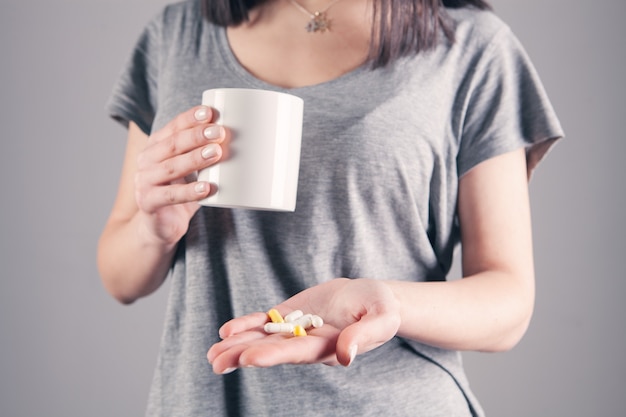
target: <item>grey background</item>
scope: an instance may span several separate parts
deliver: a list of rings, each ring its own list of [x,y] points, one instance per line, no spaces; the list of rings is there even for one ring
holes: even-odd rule
[[[143,24],[166,2],[162,0],[0,0],[0,194],[3,202],[0,225],[0,416],[133,416],[142,415],[157,350],[168,285],[154,295],[129,307],[117,304],[102,289],[95,266],[96,242],[114,197],[124,149],[125,131],[105,117],[102,105]],[[535,317],[527,336],[513,351],[500,354],[466,353],[467,369],[474,388],[490,416],[626,416],[626,349],[624,255],[624,157],[626,149],[622,126],[626,115],[624,24],[626,4],[623,0],[574,1],[570,0],[494,0],[495,9],[510,24],[524,44],[539,71],[568,135],[540,167],[531,184],[538,293]]]

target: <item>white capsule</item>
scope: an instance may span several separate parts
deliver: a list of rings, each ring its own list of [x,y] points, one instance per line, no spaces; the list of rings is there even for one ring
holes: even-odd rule
[[[312,315],[311,322],[313,327],[316,328],[322,327],[324,323],[323,319],[319,316],[315,315]]]
[[[292,322],[298,319],[303,316],[303,312],[300,310],[295,310],[285,316],[284,319],[287,322]]]
[[[269,322],[264,325],[264,329],[266,333],[292,333],[294,328],[294,324],[292,323],[277,323]]]
[[[305,329],[312,327],[312,314],[306,314],[295,320],[292,323],[295,325],[299,325],[301,326]]]

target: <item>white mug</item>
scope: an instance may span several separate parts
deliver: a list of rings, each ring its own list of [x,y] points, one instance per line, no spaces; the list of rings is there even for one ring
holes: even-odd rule
[[[230,139],[226,145],[226,158],[215,165],[199,171],[197,179],[217,184],[217,193],[199,202],[206,206],[281,211],[295,211],[299,170],[303,112],[303,99],[289,94],[267,90],[228,88],[205,90],[202,96],[202,104],[217,110],[216,123],[225,126],[230,132]]]

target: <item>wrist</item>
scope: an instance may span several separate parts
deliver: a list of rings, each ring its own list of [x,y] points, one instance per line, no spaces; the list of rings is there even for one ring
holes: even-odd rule
[[[155,226],[156,222],[153,215],[146,214],[140,211],[135,217],[135,228],[139,245],[145,249],[159,252],[163,254],[168,253],[173,251],[182,237],[184,233],[176,233],[173,227],[168,231],[163,227],[159,228]]]

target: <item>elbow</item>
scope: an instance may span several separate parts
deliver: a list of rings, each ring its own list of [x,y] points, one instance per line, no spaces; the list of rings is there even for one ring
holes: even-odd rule
[[[124,305],[129,305],[135,302],[139,297],[129,293],[129,292],[124,290],[121,285],[117,285],[109,280],[105,279],[103,274],[101,272],[101,280],[104,288],[108,294],[112,296],[115,300]]]
[[[140,296],[139,292],[128,285],[127,275],[116,266],[116,262],[111,261],[112,256],[107,251],[101,237],[98,246],[98,250],[96,256],[96,263],[101,282],[106,292],[114,298],[115,300],[124,305],[129,305],[135,302]]]
[[[501,353],[510,351],[518,345],[525,335],[529,327],[532,315],[532,306],[525,313],[520,315],[520,316],[514,325],[512,325],[502,332],[500,337],[480,351],[492,353]]]
[[[511,350],[519,344],[527,332],[534,312],[535,298],[534,273],[518,276],[522,278],[514,280],[516,284],[506,292],[507,295],[503,297],[501,307],[497,310],[500,314],[498,322],[494,329],[500,329],[494,333],[496,337],[492,342],[484,351],[491,352],[506,352]]]
[[[503,337],[483,350],[481,351],[492,353],[499,353],[511,351],[512,349],[516,347],[523,338],[528,328],[528,323],[510,331]]]
[[[135,302],[139,297],[129,290],[119,278],[116,279],[117,273],[109,268],[106,263],[102,262],[100,258],[98,258],[98,270],[101,282],[106,292],[114,298],[115,300],[124,305],[129,305]]]
[[[161,281],[159,281],[157,285],[151,286],[145,284],[143,280],[135,280],[129,279],[129,275],[121,271],[111,270],[107,268],[100,268],[100,275],[102,284],[107,293],[120,303],[124,305],[128,305],[132,304],[139,299],[148,295],[157,289]]]
[[[133,297],[120,293],[116,293],[109,291],[113,298],[123,305],[129,305],[134,303],[138,298],[139,297]]]

